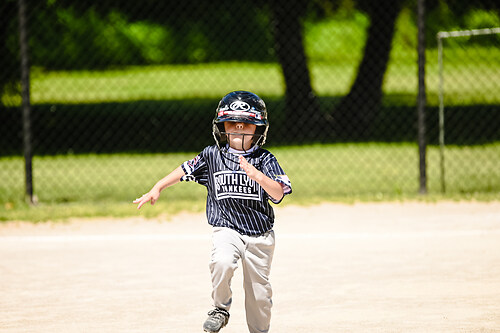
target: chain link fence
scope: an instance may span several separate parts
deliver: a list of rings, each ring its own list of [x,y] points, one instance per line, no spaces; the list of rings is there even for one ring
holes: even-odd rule
[[[355,197],[382,198],[417,194],[419,186],[419,159],[417,139],[417,1],[364,1],[236,0],[172,2],[144,1],[112,1],[26,0],[26,25],[19,24],[19,0],[4,0],[0,6],[5,20],[1,27],[0,124],[0,203],[6,204],[23,200],[25,191],[19,28],[26,28],[30,63],[31,140],[33,156],[33,191],[40,202],[66,202],[107,200],[128,201],[147,190],[158,179],[213,142],[211,124],[218,101],[231,90],[249,90],[264,98],[269,111],[270,130],[266,147],[276,155],[294,183],[294,197],[315,200]],[[425,10],[426,90],[425,127],[427,170],[426,186],[429,193],[465,194],[484,193],[500,197],[500,34],[445,39],[442,72],[438,63],[437,32],[500,27],[500,13],[497,1],[484,0],[473,3],[455,0],[428,4]]]

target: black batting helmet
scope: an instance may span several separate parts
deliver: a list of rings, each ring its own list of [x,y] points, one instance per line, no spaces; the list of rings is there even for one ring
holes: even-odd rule
[[[216,110],[216,114],[213,123],[213,135],[217,145],[221,148],[227,143],[227,134],[224,128],[224,122],[242,122],[257,125],[256,130],[252,140],[254,145],[262,146],[265,143],[269,126],[266,106],[263,100],[255,94],[247,91],[233,91],[223,97],[220,101]]]

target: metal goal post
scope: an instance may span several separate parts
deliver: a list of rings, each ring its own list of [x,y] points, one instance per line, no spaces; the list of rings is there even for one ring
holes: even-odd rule
[[[451,38],[475,36],[483,35],[500,34],[500,27],[495,28],[479,29],[455,31],[441,31],[437,33],[438,56],[439,76],[439,92],[438,90],[439,98],[439,135],[440,157],[440,170],[441,190],[444,194],[446,192],[445,177],[445,160],[444,156],[445,136],[444,98],[444,89],[443,66],[443,39]]]

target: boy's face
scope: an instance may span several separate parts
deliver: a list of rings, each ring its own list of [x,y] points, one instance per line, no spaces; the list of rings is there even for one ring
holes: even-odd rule
[[[228,139],[230,147],[237,150],[248,150],[252,147],[253,136],[243,136],[243,134],[255,134],[256,125],[242,122],[224,122],[225,132],[228,133]]]

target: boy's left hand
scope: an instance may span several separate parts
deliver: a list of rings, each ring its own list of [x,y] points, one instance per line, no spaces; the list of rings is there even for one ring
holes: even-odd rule
[[[262,174],[263,176],[262,172],[259,171],[242,156],[239,156],[239,160],[240,166],[245,172],[249,178],[258,182]]]

